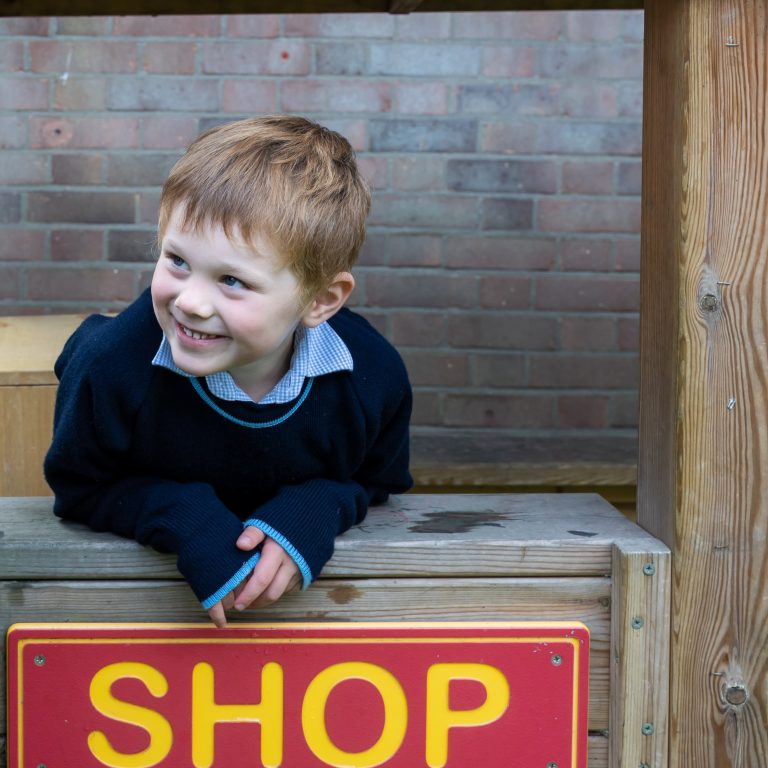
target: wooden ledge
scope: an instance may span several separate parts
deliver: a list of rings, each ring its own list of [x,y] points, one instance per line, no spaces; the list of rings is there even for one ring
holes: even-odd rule
[[[353,528],[337,540],[335,555],[323,571],[323,578],[386,577],[556,576],[561,577],[603,576],[611,572],[612,548],[615,544],[650,552],[666,551],[665,547],[594,493],[568,494],[409,494],[391,499],[386,505],[372,508],[363,524]],[[77,524],[63,522],[52,515],[50,498],[10,498],[0,499],[0,579],[180,579],[174,559],[110,534],[99,534]]]

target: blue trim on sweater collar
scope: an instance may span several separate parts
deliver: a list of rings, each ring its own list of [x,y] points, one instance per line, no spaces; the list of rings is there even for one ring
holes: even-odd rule
[[[312,328],[300,326],[295,335],[293,353],[289,370],[272,390],[261,400],[259,404],[281,404],[293,401],[300,395],[305,379],[345,370],[353,371],[353,361],[350,351],[344,342],[328,323],[324,322],[319,326]],[[252,402],[251,398],[237,385],[229,372],[221,371],[205,377],[208,389],[217,398],[228,401]],[[193,377],[175,365],[168,340],[164,337],[151,364],[163,367],[189,379]]]

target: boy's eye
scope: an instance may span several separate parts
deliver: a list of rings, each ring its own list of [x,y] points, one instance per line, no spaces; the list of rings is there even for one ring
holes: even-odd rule
[[[237,288],[245,288],[246,286],[242,281],[235,277],[231,275],[226,275],[221,278],[222,283],[228,287]]]
[[[185,260],[175,254],[169,253],[167,255],[168,259],[173,266],[180,269],[184,269],[187,267]]]

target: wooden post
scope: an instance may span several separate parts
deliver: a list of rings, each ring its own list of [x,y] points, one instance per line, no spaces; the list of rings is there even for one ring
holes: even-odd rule
[[[768,128],[768,0],[645,0],[646,18],[642,270],[639,523],[668,543],[673,552],[673,580],[670,709],[670,767],[768,766],[768,562],[766,558],[768,513]]]

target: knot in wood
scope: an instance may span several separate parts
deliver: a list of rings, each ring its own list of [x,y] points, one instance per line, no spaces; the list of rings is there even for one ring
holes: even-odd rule
[[[748,696],[748,692],[745,685],[740,683],[730,683],[723,686],[722,693],[724,701],[731,706],[740,706],[746,703]]]
[[[699,304],[702,310],[709,312],[713,312],[717,310],[719,306],[719,301],[717,296],[711,293],[708,293],[703,295],[700,299]]]

